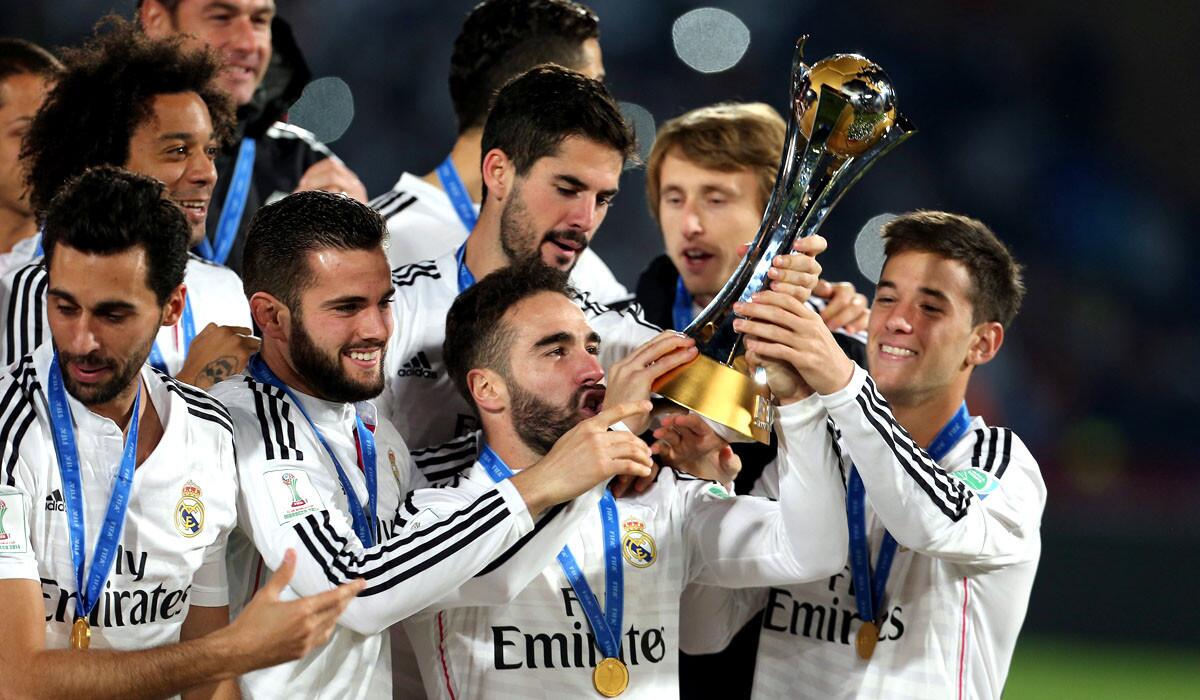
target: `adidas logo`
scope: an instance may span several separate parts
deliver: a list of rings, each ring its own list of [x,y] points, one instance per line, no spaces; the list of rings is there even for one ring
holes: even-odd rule
[[[419,377],[429,379],[437,379],[438,373],[434,372],[432,366],[424,352],[420,351],[400,368],[397,374],[398,377]]]
[[[59,489],[55,489],[51,494],[47,495],[46,500],[45,510],[50,511],[65,512],[65,502]]]

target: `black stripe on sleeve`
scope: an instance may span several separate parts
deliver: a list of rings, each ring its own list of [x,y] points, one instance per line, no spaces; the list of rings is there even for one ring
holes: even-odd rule
[[[972,495],[961,482],[946,474],[912,439],[905,429],[897,423],[886,407],[886,401],[878,393],[873,381],[868,377],[856,400],[864,416],[888,446],[901,466],[941,512],[951,520],[956,522],[966,515]]]

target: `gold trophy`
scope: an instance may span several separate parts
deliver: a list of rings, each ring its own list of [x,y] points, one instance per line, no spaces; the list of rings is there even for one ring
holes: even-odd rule
[[[772,424],[771,397],[764,368],[750,368],[745,359],[742,335],[733,330],[733,303],[746,300],[769,284],[767,273],[775,256],[789,253],[796,238],[813,235],[845,192],[882,156],[915,132],[910,123],[896,111],[895,96],[890,80],[879,66],[857,54],[838,54],[819,61],[810,68],[801,61],[807,35],[797,41],[792,68],[789,118],[784,152],[770,200],[750,249],[718,294],[683,332],[695,339],[700,353],[696,360],[657,379],[653,390],[670,400],[759,442],[769,443]]]

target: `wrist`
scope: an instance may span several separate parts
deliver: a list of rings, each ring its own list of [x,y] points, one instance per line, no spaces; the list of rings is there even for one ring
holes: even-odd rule
[[[537,477],[536,472],[531,473],[535,467],[531,467],[520,471],[508,479],[524,501],[531,517],[536,518],[543,511],[554,504]]]
[[[215,663],[215,672],[212,678],[213,682],[231,679],[262,667],[253,657],[251,650],[242,643],[235,626],[236,622],[203,636],[194,642],[201,647],[195,658],[213,659]]]

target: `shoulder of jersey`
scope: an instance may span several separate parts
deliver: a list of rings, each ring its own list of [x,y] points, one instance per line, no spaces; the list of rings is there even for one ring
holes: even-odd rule
[[[11,365],[0,376],[0,471],[0,485],[12,484],[12,473],[16,465],[17,455],[23,439],[36,420],[35,396],[41,389],[37,376],[32,353]]]
[[[656,332],[662,330],[655,325],[645,320],[640,304],[634,302],[622,304],[618,306],[608,306],[593,299],[589,293],[583,290],[575,289],[575,300],[588,318],[592,319],[608,315],[628,320]]]
[[[474,464],[478,456],[480,437],[480,433],[476,431],[464,436],[436,445],[412,451],[411,456],[418,470],[430,484],[441,485],[459,475]]]
[[[44,325],[48,273],[42,257],[9,271],[0,281],[0,300],[7,295],[6,307],[0,315],[5,321],[4,327],[0,329],[0,345],[4,350],[3,365],[12,364],[39,345],[49,331]]]
[[[392,270],[392,282],[395,287],[405,287],[412,286],[422,280],[439,280],[442,276],[438,268],[437,261],[433,260],[425,260],[400,266]]]
[[[189,251],[188,256],[188,263],[194,263],[205,266],[205,268],[208,268],[217,270],[228,269],[227,267],[216,262],[208,260],[193,252]]]
[[[333,156],[332,151],[322,142],[318,140],[312,132],[294,125],[282,122],[274,122],[265,133],[265,137],[281,141],[293,140],[302,142],[313,150],[327,156]]]
[[[153,367],[152,371],[162,380],[168,391],[182,399],[187,406],[188,413],[195,418],[206,421],[219,427],[233,436],[233,420],[227,408],[213,396],[202,390],[184,383]]]
[[[217,385],[214,392],[217,400],[223,402],[238,418],[239,428],[245,430],[256,426],[262,439],[261,457],[267,460],[283,459],[300,461],[304,459],[304,452],[298,446],[297,435],[299,428],[294,419],[300,413],[290,403],[282,389],[256,380],[249,375],[237,375]],[[239,441],[238,448],[240,457],[249,446]]]
[[[368,206],[377,211],[386,222],[418,202],[418,197],[416,193],[403,190],[393,189],[368,202]]]
[[[1002,478],[1016,455],[1019,460],[1028,455],[1028,451],[1021,440],[1008,428],[987,426],[973,430],[973,444],[971,462],[972,467],[988,473],[998,480]]]

